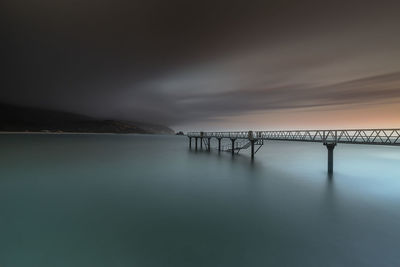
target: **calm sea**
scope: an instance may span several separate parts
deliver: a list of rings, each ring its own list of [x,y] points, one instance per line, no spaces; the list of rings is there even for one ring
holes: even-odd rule
[[[303,143],[267,142],[257,154],[254,162],[250,162],[248,150],[232,158],[229,153],[189,151],[187,138],[178,136],[124,135],[11,135],[0,135],[0,267],[66,267],[171,266],[175,267],[206,266],[325,266],[400,266],[400,147],[349,145],[338,145],[334,152],[334,176],[331,180],[326,174],[327,152],[323,144]]]

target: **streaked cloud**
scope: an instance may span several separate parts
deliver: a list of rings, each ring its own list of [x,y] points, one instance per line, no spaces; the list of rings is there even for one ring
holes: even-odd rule
[[[227,123],[235,118],[277,110],[295,118],[294,113],[312,109],[316,114],[322,110],[352,109],[356,105],[389,105],[399,103],[400,67],[400,18],[398,14],[400,1],[330,1],[204,1],[197,3],[178,0],[168,1],[101,1],[83,0],[77,4],[72,1],[52,1],[6,0],[3,6],[3,63],[6,70],[1,81],[0,97],[3,102],[71,111],[98,117],[146,121],[184,127],[194,120],[202,125],[214,122]]]

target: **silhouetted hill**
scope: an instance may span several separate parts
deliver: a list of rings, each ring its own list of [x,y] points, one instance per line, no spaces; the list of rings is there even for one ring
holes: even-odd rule
[[[165,126],[152,124],[115,120],[101,120],[78,114],[44,109],[25,107],[14,106],[6,104],[0,104],[0,131],[15,132],[69,132],[92,133],[140,133],[163,134],[174,134],[173,130]]]

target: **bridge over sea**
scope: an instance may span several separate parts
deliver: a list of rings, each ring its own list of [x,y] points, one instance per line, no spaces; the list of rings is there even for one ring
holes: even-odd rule
[[[254,159],[255,155],[266,142],[271,140],[280,141],[313,142],[321,143],[327,148],[328,154],[328,173],[333,174],[333,151],[337,144],[350,144],[373,145],[400,146],[400,129],[354,129],[352,130],[293,130],[271,131],[244,131],[222,132],[189,132],[186,134],[189,139],[189,148],[192,149],[192,138],[195,142],[195,149],[199,150],[198,141],[200,141],[200,149],[203,149],[203,145],[209,152],[211,148],[211,139],[214,138],[218,140],[218,151],[224,151],[231,152],[233,156],[243,150],[250,148],[251,159]],[[221,146],[221,139],[230,139],[230,145]]]

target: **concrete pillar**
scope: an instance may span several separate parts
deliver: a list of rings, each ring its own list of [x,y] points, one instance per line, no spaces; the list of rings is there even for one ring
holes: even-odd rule
[[[325,147],[326,146],[328,150],[328,174],[332,174],[333,172],[333,151],[336,145],[336,143],[324,143]]]
[[[218,151],[221,151],[221,138],[218,138]]]
[[[207,147],[208,151],[210,151],[211,144],[211,140],[210,142],[211,138],[210,137],[206,138],[208,139],[208,149]]]
[[[255,141],[254,140],[250,140],[251,144],[251,159],[254,159],[254,147]]]
[[[192,137],[189,137],[189,149],[193,148],[192,147]]]
[[[232,145],[232,155],[234,155],[234,151],[235,139],[231,139]]]
[[[199,149],[198,148],[198,139],[199,138],[195,137],[195,150]]]

